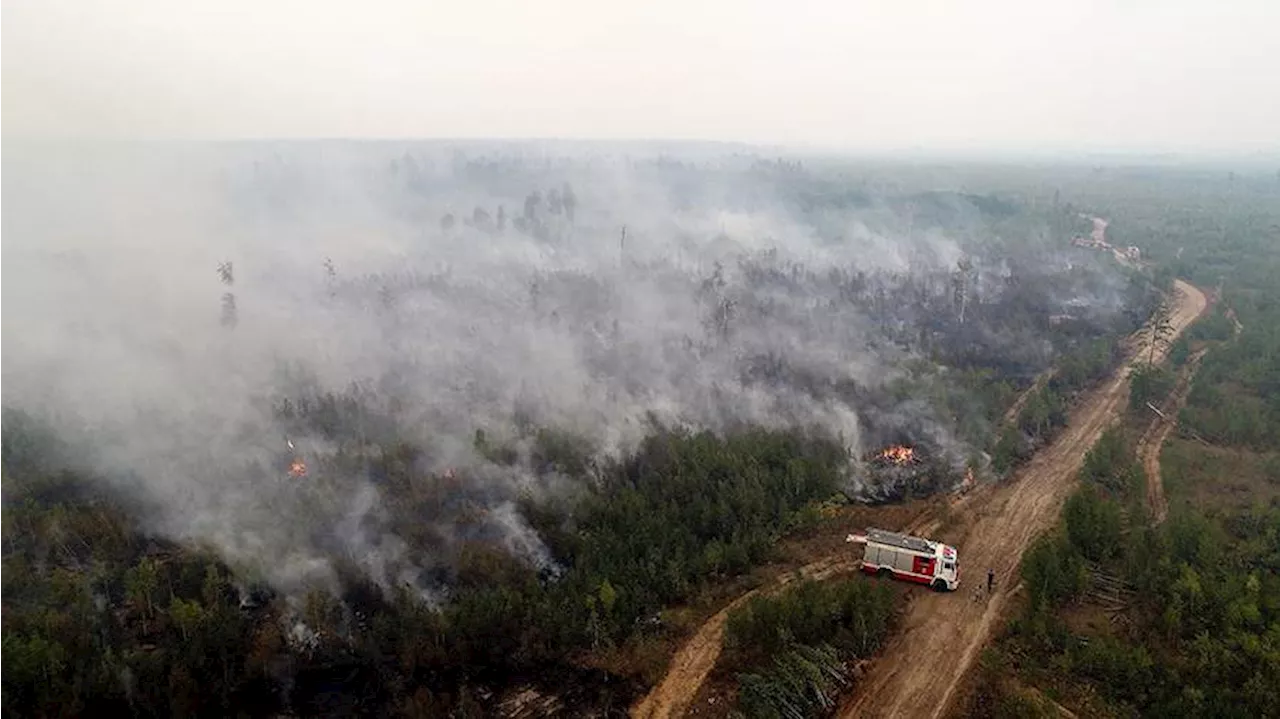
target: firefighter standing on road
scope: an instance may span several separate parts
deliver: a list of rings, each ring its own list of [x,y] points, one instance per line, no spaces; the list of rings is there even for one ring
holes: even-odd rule
[[[993,589],[994,579],[994,573],[993,569],[989,568],[987,575],[987,588],[988,594],[992,593]]]

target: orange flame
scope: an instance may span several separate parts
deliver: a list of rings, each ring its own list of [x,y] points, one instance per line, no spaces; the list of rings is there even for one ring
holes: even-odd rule
[[[307,467],[304,461],[301,457],[296,457],[292,462],[289,469],[289,475],[293,478],[300,478],[306,475],[307,471]]]
[[[878,458],[885,459],[897,464],[905,464],[914,460],[914,449],[910,447],[899,445],[894,445],[886,448],[879,453]]]

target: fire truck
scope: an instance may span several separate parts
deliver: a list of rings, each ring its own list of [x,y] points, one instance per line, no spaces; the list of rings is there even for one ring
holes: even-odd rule
[[[852,534],[847,537],[847,542],[865,545],[861,568],[865,573],[896,577],[905,580],[927,585],[938,591],[953,591],[959,586],[959,570],[958,553],[954,547],[926,539],[870,527],[864,535]]]

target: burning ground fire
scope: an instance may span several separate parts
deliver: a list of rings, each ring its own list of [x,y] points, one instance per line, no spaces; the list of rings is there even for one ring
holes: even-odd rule
[[[955,492],[963,495],[977,485],[976,469],[972,466],[961,465],[959,459],[942,452],[935,453],[929,445],[915,446],[894,444],[864,454],[865,467],[864,472],[868,487],[867,496],[876,502],[902,501],[908,498]]]
[[[288,473],[291,478],[301,478],[307,475],[307,467],[305,461],[299,456],[294,456],[289,468]],[[295,451],[295,447],[292,441],[286,438],[287,445],[290,451]]]
[[[882,450],[877,456],[878,459],[886,460],[896,464],[903,465],[915,461],[915,450],[911,447],[900,445],[892,445]]]

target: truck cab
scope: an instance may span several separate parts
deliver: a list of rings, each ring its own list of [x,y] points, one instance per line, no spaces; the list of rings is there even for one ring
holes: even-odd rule
[[[954,591],[959,586],[959,567],[958,554],[955,548],[948,545],[941,545],[941,568],[938,575],[946,584],[948,590]]]

